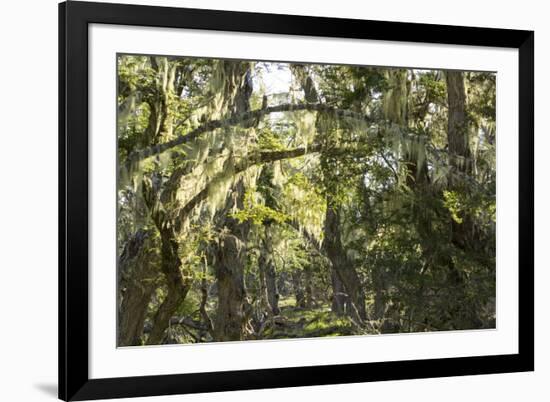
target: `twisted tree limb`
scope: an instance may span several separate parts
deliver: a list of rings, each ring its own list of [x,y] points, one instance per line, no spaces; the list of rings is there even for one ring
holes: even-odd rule
[[[245,171],[249,168],[255,165],[303,156],[310,153],[320,152],[321,146],[319,145],[314,145],[307,148],[303,147],[287,150],[258,152],[253,154],[236,164],[234,171],[234,176]],[[204,186],[204,188],[182,206],[179,210],[180,221],[191,212],[197,205],[208,197],[210,185],[216,180],[216,177]]]

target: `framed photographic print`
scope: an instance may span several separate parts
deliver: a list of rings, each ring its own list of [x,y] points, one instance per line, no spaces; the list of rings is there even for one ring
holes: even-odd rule
[[[534,32],[525,31],[68,1],[59,5],[60,244],[59,263],[59,398],[78,400],[525,371],[534,370],[533,245]]]

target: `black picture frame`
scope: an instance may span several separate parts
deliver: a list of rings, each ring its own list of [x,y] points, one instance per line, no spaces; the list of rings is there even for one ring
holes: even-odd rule
[[[312,17],[146,6],[71,1],[59,4],[59,398],[65,400],[82,400],[252,389],[482,374],[528,371],[534,370],[534,49],[534,32],[528,31]],[[89,379],[88,322],[88,172],[88,27],[91,23],[281,34],[479,46],[516,48],[519,52],[519,261],[519,342],[517,354],[304,367],[98,379]]]

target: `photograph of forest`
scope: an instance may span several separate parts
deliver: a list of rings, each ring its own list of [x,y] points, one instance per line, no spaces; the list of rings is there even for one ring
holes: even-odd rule
[[[465,71],[119,54],[117,58],[117,341],[119,347],[150,345],[484,329],[496,328],[496,73]]]

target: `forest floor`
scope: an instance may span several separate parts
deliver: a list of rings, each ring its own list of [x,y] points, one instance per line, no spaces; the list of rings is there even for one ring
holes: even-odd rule
[[[281,312],[279,316],[275,317],[273,325],[266,329],[264,335],[264,339],[304,338],[333,336],[352,335],[356,334],[356,330],[351,320],[347,317],[340,317],[331,312],[330,305],[326,304],[318,305],[310,309],[296,307],[294,297],[290,297],[281,299],[279,305]]]

